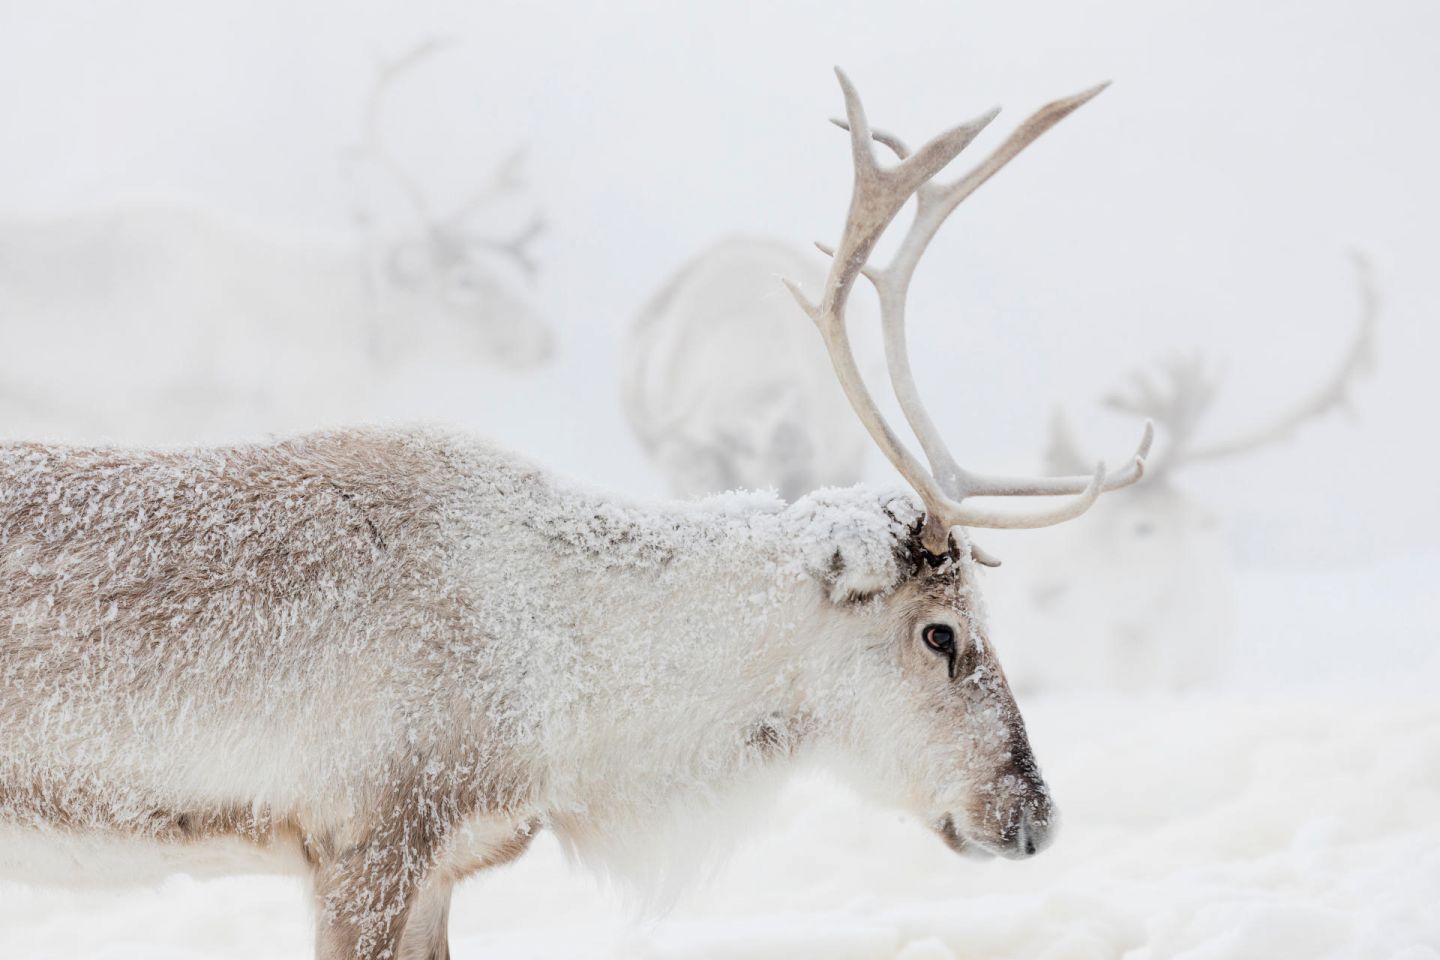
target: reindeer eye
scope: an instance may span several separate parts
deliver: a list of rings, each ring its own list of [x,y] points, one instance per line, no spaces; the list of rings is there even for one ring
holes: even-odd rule
[[[928,625],[924,628],[922,636],[927,646],[938,653],[949,655],[953,654],[955,650],[955,636],[954,631],[949,625],[937,623]]]

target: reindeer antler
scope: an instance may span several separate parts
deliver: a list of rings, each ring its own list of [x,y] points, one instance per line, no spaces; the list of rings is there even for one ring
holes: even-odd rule
[[[1217,394],[1220,377],[1203,356],[1197,354],[1173,357],[1163,364],[1164,382],[1159,384],[1147,371],[1135,371],[1130,378],[1131,392],[1114,391],[1104,396],[1101,401],[1112,409],[1145,417],[1161,426],[1168,437],[1163,457],[1167,463],[1175,462],[1174,457],[1187,449]]]
[[[1198,355],[1172,359],[1165,364],[1163,385],[1142,370],[1131,374],[1129,392],[1114,391],[1103,398],[1103,403],[1115,410],[1144,416],[1161,425],[1167,435],[1167,443],[1152,468],[1157,470],[1174,468],[1183,464],[1235,456],[1287,438],[1301,425],[1349,402],[1351,386],[1359,375],[1374,369],[1374,335],[1379,306],[1370,263],[1364,255],[1358,252],[1352,253],[1360,295],[1360,323],[1352,343],[1333,374],[1288,411],[1247,434],[1203,446],[1194,446],[1194,439],[1218,393],[1220,375]]]
[[[396,181],[431,243],[450,256],[456,256],[465,248],[488,250],[510,259],[532,281],[539,270],[529,247],[546,227],[543,217],[534,216],[512,236],[498,239],[480,236],[467,229],[466,223],[477,210],[500,197],[515,193],[523,187],[524,148],[516,148],[498,166],[487,182],[444,217],[435,215],[425,192],[385,143],[382,121],[382,108],[387,91],[402,77],[446,47],[450,40],[433,38],[420,43],[402,55],[378,65],[364,111],[363,134],[365,148]]]
[[[1374,284],[1372,264],[1362,252],[1352,251],[1351,258],[1355,268],[1360,300],[1360,323],[1352,343],[1332,375],[1321,384],[1317,390],[1271,422],[1247,434],[1201,447],[1180,451],[1181,457],[1175,462],[1194,462],[1234,456],[1285,439],[1306,421],[1319,417],[1337,407],[1348,408],[1351,388],[1357,376],[1374,370],[1375,332],[1379,308],[1379,297]]]
[[[364,109],[363,130],[364,146],[396,181],[410,203],[422,227],[430,230],[435,222],[423,190],[385,144],[381,122],[381,112],[386,94],[398,79],[442,49],[448,41],[438,38],[431,38],[420,43],[403,54],[377,65],[373,82]]]
[[[1100,462],[1090,477],[1028,478],[980,474],[962,469],[950,453],[919,398],[910,365],[904,327],[909,284],[928,243],[957,206],[1037,137],[1102,90],[1103,85],[1045,106],[1026,120],[1003,144],[960,180],[947,186],[931,182],[995,116],[998,110],[942,133],[912,153],[897,136],[870,129],[858,93],[843,72],[836,69],[846,104],[847,121],[837,123],[850,132],[855,179],[845,227],[835,249],[816,244],[832,257],[832,267],[819,303],[811,303],[789,280],[786,284],[820,331],[845,394],[872,438],[921,498],[927,514],[921,544],[934,555],[947,551],[950,531],[957,526],[1023,528],[1047,526],[1073,518],[1087,510],[1101,492],[1132,484],[1141,477],[1154,432],[1148,422],[1135,455],[1127,467],[1108,476]],[[904,414],[930,462],[927,472],[889,427],[860,376],[846,330],[845,307],[857,276],[864,275],[878,291],[889,375]],[[867,263],[878,239],[912,196],[916,201],[916,215],[891,264],[881,269]],[[1047,496],[1079,494],[1053,509],[1011,513],[963,505],[965,498],[988,496]],[[890,148],[899,158],[898,166],[882,167],[874,155],[872,139]]]

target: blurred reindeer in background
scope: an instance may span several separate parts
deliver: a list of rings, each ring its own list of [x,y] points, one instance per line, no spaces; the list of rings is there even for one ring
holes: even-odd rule
[[[622,382],[624,410],[638,438],[677,496],[692,497],[733,489],[775,489],[787,502],[823,486],[848,486],[861,481],[868,444],[837,384],[825,351],[778,280],[787,276],[811,291],[822,288],[826,274],[818,264],[782,242],[765,238],[733,237],[718,242],[682,267],[637,316],[624,349]]]
[[[1175,482],[1176,475],[1189,465],[1237,457],[1290,438],[1298,428],[1338,408],[1348,408],[1354,380],[1373,369],[1373,343],[1378,301],[1367,260],[1355,255],[1360,294],[1360,323],[1352,344],[1328,380],[1283,413],[1248,434],[1206,444],[1197,438],[1217,396],[1221,377],[1201,356],[1170,360],[1156,374],[1140,370],[1131,376],[1128,389],[1112,392],[1101,400],[1111,410],[1153,421],[1165,444],[1147,463],[1146,483],[1100,502],[1088,521],[1074,525],[1034,554],[1027,552],[1015,587],[1026,595],[996,606],[1015,621],[1009,627],[1024,636],[1006,667],[1017,689],[1084,687],[1124,691],[1179,690],[1213,683],[1225,668],[1227,643],[1234,626],[1234,585],[1231,552],[1220,518]],[[1057,412],[1046,456],[1047,472],[1060,476],[1084,460],[1066,419]]]
[[[505,270],[528,284],[536,271],[529,247],[540,226],[534,220],[510,238],[483,240],[473,220],[486,201],[518,190],[517,161],[507,162],[491,183],[445,217],[433,216],[417,182],[395,162],[380,135],[380,100],[397,79],[437,48],[430,43],[379,70],[364,113],[364,146],[354,156],[392,177],[409,200],[416,223],[393,235],[382,231],[380,211],[368,205],[364,238],[255,223],[190,203],[138,203],[0,222],[0,420],[4,430],[60,439],[133,443],[182,443],[232,438],[369,415],[362,403],[398,362],[416,356],[471,357],[518,370],[545,360],[550,351],[550,329],[528,308]]]
[[[405,208],[405,223],[391,223],[375,193],[358,186],[354,217],[363,237],[364,270],[373,307],[370,328],[371,348],[378,362],[394,355],[426,320],[416,317],[417,308],[427,314],[430,325],[444,329],[488,359],[510,367],[528,368],[548,361],[554,349],[551,328],[532,310],[520,288],[535,283],[539,269],[530,247],[543,229],[543,220],[534,214],[507,236],[493,236],[482,212],[494,216],[494,207],[523,193],[523,153],[515,150],[484,185],[442,213],[417,178],[408,171],[384,137],[383,107],[398,82],[440,51],[446,42],[431,39],[398,58],[380,64],[364,110],[361,145],[354,155],[356,166],[376,170],[392,194],[397,192]]]

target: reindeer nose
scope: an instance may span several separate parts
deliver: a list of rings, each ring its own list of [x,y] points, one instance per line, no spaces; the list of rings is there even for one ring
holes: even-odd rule
[[[1058,824],[1054,807],[1047,802],[1036,807],[1027,805],[1021,812],[1013,843],[1007,855],[1016,859],[1033,856],[1049,846],[1053,841]]]

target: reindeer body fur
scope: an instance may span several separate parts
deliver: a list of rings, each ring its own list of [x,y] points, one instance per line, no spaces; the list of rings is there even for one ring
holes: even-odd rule
[[[127,840],[145,840],[157,869],[308,869],[331,916],[351,925],[354,950],[383,941],[406,914],[396,894],[517,856],[536,826],[548,826],[582,854],[605,860],[675,808],[705,806],[811,742],[849,741],[861,723],[906,742],[903,720],[855,710],[869,671],[895,671],[885,656],[868,661],[830,630],[882,645],[892,631],[870,597],[898,582],[905,559],[896,550],[921,514],[909,497],[863,489],[819,493],[787,508],[766,494],[655,506],[633,505],[562,482],[494,446],[421,430],[315,434],[278,444],[169,454],[11,444],[0,447],[0,870],[29,879],[57,873],[34,860],[42,846],[87,864],[119,852],[134,879]]]

